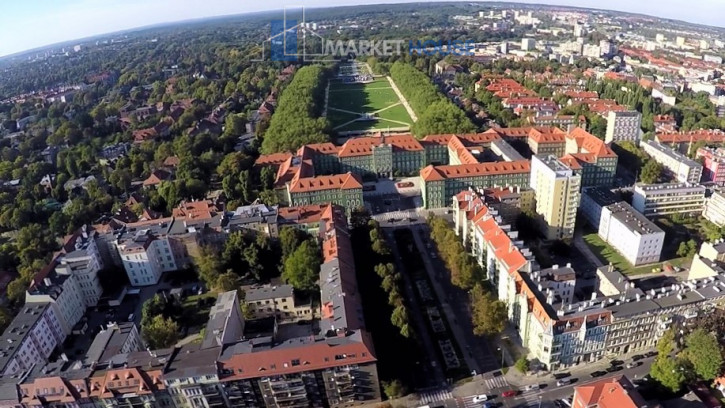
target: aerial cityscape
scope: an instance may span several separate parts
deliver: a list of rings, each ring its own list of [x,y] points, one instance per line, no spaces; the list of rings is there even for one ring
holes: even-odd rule
[[[18,28],[28,9],[16,3],[6,16],[20,18],[0,32],[0,39],[25,38],[0,46],[0,408],[255,408],[401,408],[684,408],[725,406],[725,27],[710,25],[723,7],[704,0],[643,8],[613,2],[621,11],[592,9],[590,0],[554,5],[497,2],[339,3],[337,7],[242,6],[211,0],[205,14],[189,14],[185,0],[166,18],[157,15],[162,4],[129,4],[130,11],[146,10],[134,25],[125,20],[99,28],[109,10],[74,0],[63,0],[36,15],[40,23],[49,15],[99,20],[52,38],[42,26],[34,38]]]

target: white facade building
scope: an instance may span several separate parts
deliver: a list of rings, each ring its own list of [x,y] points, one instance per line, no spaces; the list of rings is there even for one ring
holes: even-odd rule
[[[72,275],[76,275],[76,280],[81,291],[86,307],[95,307],[102,295],[102,289],[98,275],[98,272],[105,267],[94,238],[90,238],[83,227],[81,235],[76,237],[74,242],[69,243],[75,249],[70,252],[62,255],[58,258],[59,265],[55,268],[59,274]]]
[[[642,149],[658,163],[662,164],[667,170],[678,182],[696,184],[700,182],[702,175],[703,167],[700,163],[689,158],[683,154],[666,146],[654,140],[649,140],[641,143]]]
[[[49,303],[29,303],[24,306],[0,338],[0,376],[14,375],[31,368],[37,364],[47,362],[53,350],[65,340],[66,336],[62,330],[60,320]]]
[[[703,186],[680,183],[678,184],[657,184],[647,185],[639,184],[635,186],[632,202],[632,206],[647,217],[652,218],[660,216],[680,213],[683,214],[698,214],[702,213],[704,206],[706,188]]]
[[[535,50],[536,46],[536,40],[531,38],[523,38],[521,44],[521,49],[524,51],[530,51]]]
[[[71,334],[74,325],[80,321],[84,314],[86,309],[86,303],[79,285],[77,276],[73,274],[66,274],[63,269],[49,271],[47,276],[41,281],[34,283],[26,293],[26,304],[37,303],[50,303],[51,307],[54,311],[61,324],[61,327],[65,336]]]
[[[659,261],[666,233],[624,201],[603,207],[599,226],[598,235],[612,246],[634,266],[651,263]]]
[[[725,195],[719,191],[715,191],[705,202],[703,214],[704,217],[711,222],[721,227],[725,226]]]
[[[607,143],[622,141],[632,141],[636,142],[640,139],[641,129],[641,114],[636,111],[610,111],[607,118],[607,125],[605,141]]]

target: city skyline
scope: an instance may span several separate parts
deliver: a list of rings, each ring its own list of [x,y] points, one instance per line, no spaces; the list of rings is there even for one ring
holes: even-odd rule
[[[13,3],[5,6],[3,29],[0,33],[0,57],[14,54],[59,43],[159,24],[180,22],[185,20],[215,17],[281,9],[290,5],[280,0],[273,0],[260,4],[244,5],[232,0],[208,0],[203,10],[198,10],[198,3],[191,0],[160,0],[150,3],[139,0],[124,1],[112,0],[103,3],[93,0],[33,0],[35,1]],[[651,10],[651,4],[613,0],[607,4],[608,10],[645,14],[663,18],[677,19],[693,23],[716,26],[720,24],[718,16],[725,12],[725,5],[715,0],[697,0],[698,7],[689,7],[683,10],[681,2],[674,0],[664,0],[658,3],[656,10]],[[575,7],[601,8],[601,4],[593,0],[522,0],[517,3],[557,5]],[[307,7],[326,7],[360,5],[360,0],[336,0],[332,2],[312,0],[303,5]],[[373,0],[364,4],[385,4],[413,2],[409,0],[391,1]]]

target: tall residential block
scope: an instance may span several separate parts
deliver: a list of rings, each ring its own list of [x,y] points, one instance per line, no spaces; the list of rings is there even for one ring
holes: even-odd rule
[[[577,211],[580,201],[581,177],[574,172],[570,167],[552,155],[532,157],[530,186],[536,193],[536,212],[542,216],[545,224],[543,230],[547,239],[568,239],[573,237],[575,223]]]
[[[610,111],[607,118],[607,126],[605,140],[606,143],[625,141],[637,141],[640,139],[642,115],[636,111]]]

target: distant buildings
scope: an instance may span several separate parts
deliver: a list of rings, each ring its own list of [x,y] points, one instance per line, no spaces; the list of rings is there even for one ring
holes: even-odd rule
[[[530,186],[536,193],[536,212],[542,216],[545,224],[543,231],[548,240],[560,239],[569,239],[573,237],[576,216],[580,200],[581,178],[572,169],[552,155],[544,156],[532,156]]]
[[[607,118],[607,126],[605,140],[606,143],[625,141],[631,141],[635,142],[640,139],[641,129],[641,121],[642,115],[636,111],[609,111]]]
[[[704,205],[706,188],[704,186],[681,183],[679,184],[659,184],[645,185],[639,184],[635,185],[632,204],[635,209],[649,218],[655,218],[660,216],[676,214],[700,214],[703,210]]]
[[[668,172],[680,183],[690,183],[695,184],[699,183],[703,172],[703,166],[695,160],[690,159],[683,154],[671,149],[667,146],[652,140],[644,141],[640,144],[641,148],[658,163],[662,164]]]
[[[703,171],[702,182],[712,182],[721,185],[725,184],[725,151],[721,148],[714,148],[702,147],[697,150],[696,154],[696,158],[703,158]]]
[[[698,142],[702,142],[718,144],[725,142],[725,133],[719,130],[702,129],[688,132],[673,132],[657,133],[655,136],[655,140],[674,149],[679,151],[684,154],[688,154],[688,151],[691,146]]]
[[[531,38],[523,38],[521,42],[521,49],[524,51],[530,51],[535,50],[536,46],[536,40]]]

